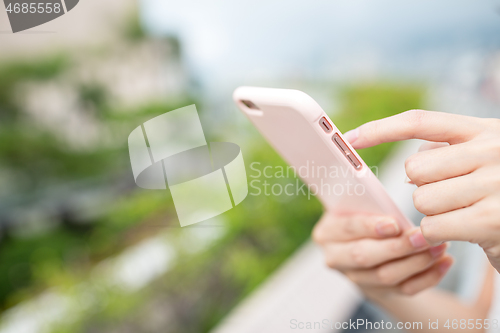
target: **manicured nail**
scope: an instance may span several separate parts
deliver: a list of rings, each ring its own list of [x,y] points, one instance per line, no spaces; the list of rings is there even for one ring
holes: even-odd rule
[[[387,217],[381,217],[376,224],[375,229],[376,227],[376,232],[381,236],[385,237],[390,236],[394,236],[398,234],[399,232],[399,227],[395,220],[393,218]]]
[[[421,248],[427,245],[429,245],[428,244],[420,231],[417,231],[410,236],[409,239],[414,248]]]
[[[447,244],[442,244],[442,245],[430,248],[429,251],[434,258],[441,256],[446,250],[447,248]]]
[[[443,274],[447,272],[451,266],[453,262],[451,261],[453,260],[447,260],[439,264],[439,271]]]
[[[351,130],[347,132],[344,134],[344,138],[352,144],[353,143],[358,139],[359,135],[359,128],[358,128]]]

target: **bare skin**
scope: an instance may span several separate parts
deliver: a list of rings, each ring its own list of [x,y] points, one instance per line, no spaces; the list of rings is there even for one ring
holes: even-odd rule
[[[382,143],[416,138],[431,141],[405,162],[407,176],[417,188],[413,196],[415,207],[426,216],[421,223],[421,227],[401,232],[393,218],[385,216],[348,215],[341,216],[326,212],[313,231],[313,240],[323,248],[327,264],[332,268],[339,270],[359,286],[366,296],[386,309],[402,321],[420,321],[427,323],[429,319],[438,319],[442,323],[455,319],[485,319],[490,306],[494,274],[498,274],[492,267],[488,270],[481,294],[475,304],[463,304],[455,295],[431,288],[439,282],[453,263],[453,259],[446,253],[446,241],[457,240],[480,244],[495,270],[500,270],[500,120],[475,118],[428,111],[414,110],[391,117],[371,122],[347,133],[346,137],[357,150]],[[485,330],[475,324],[473,329],[467,328],[467,332],[481,332]],[[429,330],[429,332],[451,331],[441,326],[442,330]]]
[[[500,119],[487,119],[420,110],[413,110],[387,118],[367,123],[348,134],[347,138],[356,149],[369,147],[380,143],[415,138],[442,143],[441,147],[418,152],[407,159],[405,165],[406,173],[413,183],[418,186],[413,195],[414,206],[426,216],[421,223],[422,234],[431,245],[437,245],[450,240],[465,241],[478,244],[482,247],[493,266],[499,271],[500,265]]]

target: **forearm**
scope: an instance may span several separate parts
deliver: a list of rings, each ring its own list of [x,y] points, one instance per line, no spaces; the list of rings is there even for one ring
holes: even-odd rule
[[[480,319],[483,324],[488,312],[481,307],[473,304],[469,305],[465,304],[452,294],[435,289],[431,289],[414,296],[390,295],[392,296],[372,296],[370,299],[385,309],[401,322],[422,322],[422,329],[415,330],[415,332],[446,332],[459,331],[460,329],[451,329],[444,327],[447,321],[450,325],[455,318],[460,325],[460,319],[473,319],[475,325],[476,319]],[[429,328],[429,322],[435,322],[438,321],[438,330]],[[484,330],[475,328],[463,330],[469,332],[484,332]]]
[[[488,266],[482,285],[482,289],[475,302],[470,304],[465,304],[455,295],[435,288],[424,291],[414,296],[404,296],[396,294],[378,294],[369,295],[370,299],[384,308],[395,317],[404,322],[422,322],[423,331],[419,329],[419,332],[452,332],[456,331],[479,332],[484,332],[485,321],[488,317],[489,309],[491,305],[494,286],[494,278],[497,273],[493,267]],[[435,322],[438,321],[438,329],[431,329],[428,322]],[[467,329],[460,329],[465,326],[459,324],[465,318]],[[469,318],[474,324],[474,328],[469,329]],[[458,325],[458,329],[453,326],[453,319]],[[444,325],[448,322],[450,326],[447,329]]]

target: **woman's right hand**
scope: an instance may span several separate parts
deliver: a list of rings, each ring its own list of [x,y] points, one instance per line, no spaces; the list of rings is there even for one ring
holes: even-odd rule
[[[332,268],[340,271],[360,287],[367,297],[372,298],[382,297],[394,294],[413,295],[423,290],[436,285],[443,277],[453,263],[453,259],[445,253],[447,244],[434,247],[430,247],[423,237],[419,228],[415,228],[401,232],[394,218],[387,216],[355,215],[337,215],[330,213],[325,213],[315,227],[313,233],[313,240],[322,247],[327,265]]]

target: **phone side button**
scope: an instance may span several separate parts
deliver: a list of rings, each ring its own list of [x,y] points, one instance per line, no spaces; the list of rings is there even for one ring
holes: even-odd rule
[[[357,158],[352,155],[347,155],[347,157],[350,161],[353,166],[357,169],[360,169],[361,167],[361,165],[357,159]]]
[[[357,170],[361,169],[362,165],[349,148],[340,137],[337,133],[335,133],[332,138],[333,141],[337,146],[343,153],[349,161]]]

